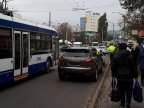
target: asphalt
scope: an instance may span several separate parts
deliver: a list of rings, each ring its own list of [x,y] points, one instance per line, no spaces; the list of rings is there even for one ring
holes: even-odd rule
[[[105,79],[110,67],[109,67],[108,63],[109,65],[109,59],[107,64],[106,62],[106,64],[105,68],[106,68],[102,77],[96,89],[95,88],[95,92],[94,92],[92,97],[91,98],[91,99],[88,104],[86,108],[94,108],[95,107],[95,103],[100,93],[102,87]]]
[[[120,102],[111,102],[109,94],[110,88],[109,90],[110,86],[109,88],[111,81],[111,75],[110,66],[108,63],[107,66],[103,76],[94,94],[91,98],[91,100],[87,106],[86,108],[123,108],[120,106]],[[135,101],[132,99],[131,108],[144,108],[144,101],[141,103],[139,103]],[[143,97],[144,95],[144,87],[142,87],[143,91]],[[55,69],[56,64],[55,66],[51,69]]]
[[[107,71],[106,73],[105,71],[106,74],[102,80],[104,80],[101,82],[103,82],[100,86],[99,92],[98,90],[97,93],[98,93],[97,96],[95,98],[95,102],[93,106],[92,104],[93,108],[123,108],[120,106],[120,102],[111,102],[109,94],[110,89],[109,88],[111,80],[111,76],[110,67]],[[144,101],[141,103],[139,103],[135,101],[132,99],[131,108],[144,108]],[[143,91],[143,97],[144,95],[144,87],[142,87]]]

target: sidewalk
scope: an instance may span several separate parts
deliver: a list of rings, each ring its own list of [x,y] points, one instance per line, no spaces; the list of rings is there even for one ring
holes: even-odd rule
[[[121,107],[120,106],[120,102],[111,102],[109,95],[109,87],[111,80],[111,74],[112,73],[108,72],[102,85],[99,93],[95,103],[95,108],[123,108]],[[131,108],[144,108],[144,101],[141,103],[139,103],[135,101],[132,99]],[[143,88],[143,97],[144,95],[144,86]]]

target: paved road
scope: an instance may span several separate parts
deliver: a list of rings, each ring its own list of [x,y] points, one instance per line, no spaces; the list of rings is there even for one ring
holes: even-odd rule
[[[86,106],[89,101],[90,97],[92,96],[95,91],[100,80],[102,76],[102,73],[100,76],[97,82],[92,82],[94,81],[87,80],[84,78],[71,78],[67,81],[60,81],[58,77],[57,70],[57,66],[55,66],[50,73],[44,74],[40,76],[33,78],[32,78],[21,83],[15,85],[11,87],[5,88],[7,89],[0,90],[0,108],[82,108]]]

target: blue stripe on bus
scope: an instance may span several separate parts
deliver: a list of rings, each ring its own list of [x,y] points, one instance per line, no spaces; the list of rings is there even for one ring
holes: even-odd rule
[[[6,71],[0,72],[0,85],[3,84],[4,84],[14,81],[14,70],[8,70]]]
[[[30,76],[35,75],[40,73],[44,70],[46,69],[46,62],[41,63],[32,65],[29,66],[29,70],[28,71]]]
[[[42,28],[35,26],[25,24],[12,21],[4,20],[5,19],[0,19],[0,26],[8,27],[11,28],[23,30],[35,32],[45,33],[55,35],[57,35],[57,31],[56,33],[55,31]]]
[[[0,85],[5,84],[11,82],[15,81],[14,80],[14,71],[12,68],[11,70],[7,70],[7,71],[0,72]],[[41,63],[32,65],[29,66],[28,73],[30,76],[36,75],[42,73],[42,70],[43,72],[46,68],[46,62]]]

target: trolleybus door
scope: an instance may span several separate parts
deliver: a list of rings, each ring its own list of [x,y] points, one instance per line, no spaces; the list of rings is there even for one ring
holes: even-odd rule
[[[24,74],[28,73],[28,59],[29,55],[28,57],[29,53],[29,40],[28,33],[26,32],[22,32],[22,33],[19,31],[14,31],[14,50],[15,48],[14,53],[14,63],[15,61],[14,66],[14,74],[15,78],[17,76],[23,76],[16,79],[14,80],[18,80],[27,76],[28,75],[24,76]]]
[[[27,73],[28,73],[28,69],[29,57],[29,35],[28,37],[29,33],[27,32],[22,32],[22,74]]]
[[[21,32],[19,31],[14,31],[14,76],[20,76],[21,74],[21,69],[22,67],[21,60],[22,62],[21,57],[22,54],[21,49]]]

